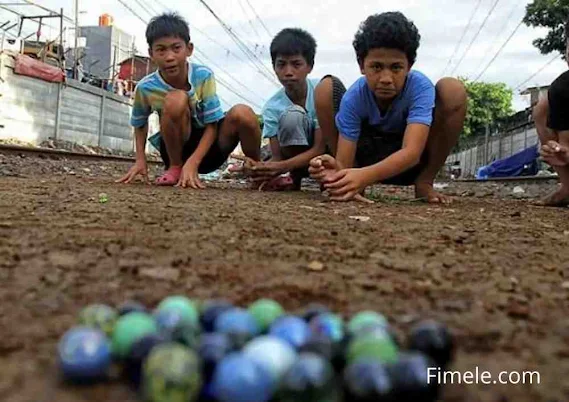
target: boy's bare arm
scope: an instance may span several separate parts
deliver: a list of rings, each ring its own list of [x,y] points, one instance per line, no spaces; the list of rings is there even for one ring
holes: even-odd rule
[[[201,163],[215,141],[217,137],[217,122],[212,124],[207,124],[204,131],[203,135],[198,145],[198,146],[188,160],[191,160],[197,164],[197,167]]]
[[[304,168],[308,166],[311,159],[323,154],[325,150],[325,146],[324,139],[321,129],[316,129],[314,133],[314,142],[313,146],[309,149],[289,159],[280,162],[282,170],[286,171],[290,171],[295,169]]]
[[[419,163],[422,154],[426,146],[430,127],[422,124],[409,124],[404,135],[402,149],[394,153],[387,158],[376,164],[366,167],[362,169],[365,175],[364,182],[369,185],[395,176],[411,168]]]
[[[135,128],[135,138],[136,160],[135,164],[131,167],[127,174],[122,177],[115,182],[120,183],[118,182],[127,184],[132,182],[138,175],[142,176],[144,181],[148,183],[148,171],[147,166],[145,149],[148,132],[148,125],[139,128]]]
[[[282,155],[281,151],[280,144],[276,136],[274,136],[270,138],[269,142],[271,153],[271,161],[281,161],[282,159]]]
[[[146,154],[145,150],[148,133],[148,125],[139,128],[135,128],[134,133],[135,131],[135,138],[136,160],[142,160],[146,161]]]
[[[354,166],[357,147],[357,142],[348,140],[339,134],[337,148],[336,159],[338,166],[338,170],[343,169],[351,168]]]

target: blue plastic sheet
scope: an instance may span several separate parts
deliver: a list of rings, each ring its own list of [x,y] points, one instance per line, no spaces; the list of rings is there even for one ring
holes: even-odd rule
[[[538,173],[538,165],[537,160],[539,156],[538,146],[535,145],[509,157],[504,159],[498,160],[486,166],[479,168],[476,177],[477,179],[482,180],[500,177],[512,177],[534,175]]]

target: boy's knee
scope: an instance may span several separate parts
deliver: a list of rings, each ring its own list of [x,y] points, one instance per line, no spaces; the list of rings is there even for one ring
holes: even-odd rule
[[[189,111],[189,100],[188,96],[186,92],[179,90],[168,92],[168,94],[165,97],[163,105],[163,113],[171,118],[180,118],[186,115]]]
[[[282,147],[304,145],[308,145],[308,138],[310,133],[311,125],[310,119],[305,109],[297,105],[293,105],[283,112],[279,120],[279,126],[277,134],[277,137]]]
[[[256,115],[252,108],[246,105],[242,104],[238,104],[234,106],[227,112],[226,119],[230,124],[240,126],[245,126],[249,127],[258,126],[258,120]]]
[[[439,107],[445,112],[454,112],[465,109],[467,105],[467,93],[465,85],[462,82],[455,78],[449,77],[445,77],[438,81],[436,85],[437,101],[437,107]]]

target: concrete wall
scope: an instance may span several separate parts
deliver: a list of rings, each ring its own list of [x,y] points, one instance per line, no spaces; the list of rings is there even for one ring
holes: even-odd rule
[[[490,137],[487,146],[483,140],[477,144],[467,149],[455,154],[451,154],[447,160],[447,164],[451,164],[459,160],[462,171],[462,178],[474,177],[480,167],[490,164],[494,161],[506,158],[524,150],[538,143],[538,138],[536,128],[527,124],[526,126],[511,132]]]
[[[49,139],[65,140],[84,145],[99,146],[125,152],[132,152],[134,148],[132,129],[129,124],[131,109],[131,100],[70,79],[66,84],[53,83],[13,73],[14,58],[6,53],[0,55],[0,139],[15,139],[34,144],[38,144]],[[150,133],[157,131],[157,118],[151,120]]]

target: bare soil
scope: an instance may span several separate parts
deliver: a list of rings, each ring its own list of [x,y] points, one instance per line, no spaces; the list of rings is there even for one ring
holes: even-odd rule
[[[222,297],[244,306],[260,297],[272,297],[293,311],[311,302],[323,302],[346,316],[366,308],[384,313],[402,336],[417,319],[434,318],[448,324],[457,340],[458,354],[452,369],[462,371],[489,370],[496,380],[501,371],[539,371],[541,384],[457,385],[447,387],[443,401],[569,401],[569,209],[550,209],[531,206],[531,200],[510,198],[510,189],[481,190],[476,184],[444,190],[458,195],[454,205],[436,206],[410,201],[410,189],[381,188],[382,200],[373,205],[330,203],[314,190],[291,193],[263,193],[224,183],[209,183],[207,190],[195,191],[142,185],[118,185],[112,181],[127,170],[129,164],[0,155],[0,399],[4,401],[135,401],[136,393],[116,380],[85,389],[61,385],[54,367],[57,341],[76,322],[79,309],[90,303],[118,304],[133,297],[151,306],[170,294],[182,294],[201,299]],[[535,188],[532,197],[551,191],[552,183]],[[308,267],[313,260],[324,264],[318,272]],[[108,194],[108,203],[99,202],[100,193]]]

